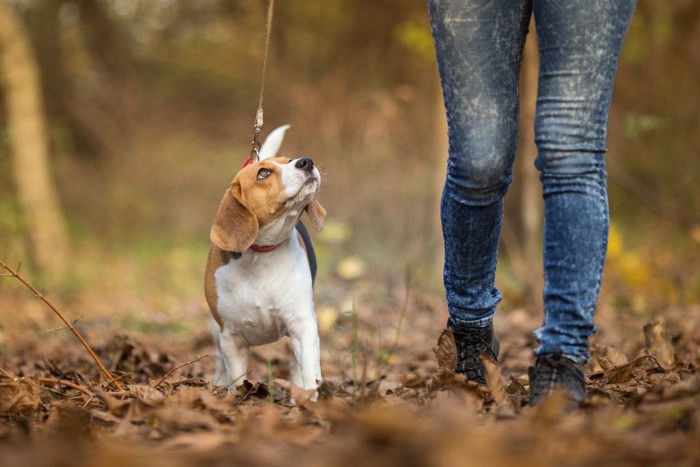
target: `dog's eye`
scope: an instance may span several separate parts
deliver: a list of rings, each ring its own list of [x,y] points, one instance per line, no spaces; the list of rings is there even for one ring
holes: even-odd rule
[[[264,168],[262,168],[258,171],[257,176],[257,180],[263,180],[269,177],[272,173],[272,171],[268,169]]]

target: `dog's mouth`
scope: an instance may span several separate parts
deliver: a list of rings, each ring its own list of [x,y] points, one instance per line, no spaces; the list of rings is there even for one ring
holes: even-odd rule
[[[311,173],[304,183],[302,185],[299,190],[300,192],[306,187],[310,185],[316,184],[317,186],[320,185],[320,176],[315,173]]]
[[[302,188],[307,185],[311,184],[316,183],[318,184],[320,181],[320,176],[319,178],[316,174],[312,174],[304,183],[302,186]]]
[[[306,198],[315,194],[318,189],[320,185],[320,178],[316,175],[312,173],[307,179],[292,196],[289,197],[285,203],[286,206],[291,206],[301,202]]]

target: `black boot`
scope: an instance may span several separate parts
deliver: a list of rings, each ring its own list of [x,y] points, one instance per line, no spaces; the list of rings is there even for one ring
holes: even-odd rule
[[[541,402],[555,391],[561,391],[570,399],[575,402],[581,402],[587,398],[583,367],[572,360],[563,356],[560,350],[552,354],[538,357],[534,367],[529,367],[530,393],[530,405],[535,405]]]
[[[482,328],[451,328],[454,338],[456,346],[458,359],[455,371],[466,375],[467,379],[485,385],[486,383],[483,364],[479,355],[484,354],[496,361],[499,353],[499,343],[493,332],[493,325]]]

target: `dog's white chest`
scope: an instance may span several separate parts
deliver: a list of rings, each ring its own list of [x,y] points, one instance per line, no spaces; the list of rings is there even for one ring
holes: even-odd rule
[[[311,278],[307,260],[295,237],[289,243],[270,253],[246,253],[238,259],[233,259],[215,271],[218,300],[217,308],[223,323],[223,331],[251,345],[259,345],[276,341],[289,332],[289,327],[300,321],[313,315],[313,304]]]

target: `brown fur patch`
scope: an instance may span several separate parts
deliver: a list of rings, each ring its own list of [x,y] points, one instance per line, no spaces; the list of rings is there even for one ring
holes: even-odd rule
[[[305,210],[308,215],[315,230],[319,232],[323,229],[324,220],[326,216],[326,210],[315,197],[310,204],[306,206]]]
[[[224,324],[217,310],[218,296],[216,287],[215,272],[217,269],[228,262],[224,263],[224,254],[226,252],[213,245],[209,249],[207,264],[205,270],[204,285],[205,297],[211,313],[213,317],[223,331]]]
[[[249,248],[257,236],[260,226],[266,225],[279,215],[288,199],[285,193],[285,189],[281,181],[281,165],[289,164],[290,159],[284,158],[275,158],[248,165],[241,169],[224,195],[218,209],[210,235],[212,242],[221,249],[229,251],[242,252]],[[262,170],[270,171],[268,176],[259,178]]]
[[[284,192],[285,188],[281,180],[281,169],[277,164],[287,165],[291,159],[279,157],[277,158],[269,159],[247,166],[238,173],[234,182],[239,184],[240,200],[257,218],[259,226],[266,225],[280,213],[288,199]],[[271,174],[263,180],[258,180],[258,175],[262,169],[270,170]]]
[[[241,252],[246,250],[253,242],[257,236],[259,227],[256,216],[241,202],[240,187],[236,178],[233,183],[230,189],[225,192],[216,214],[214,222],[211,229],[210,236],[211,241],[222,250]]]

